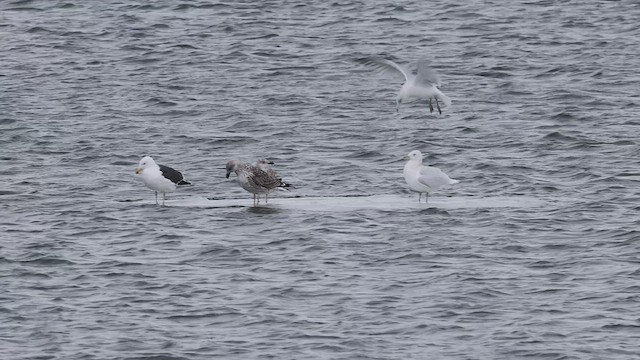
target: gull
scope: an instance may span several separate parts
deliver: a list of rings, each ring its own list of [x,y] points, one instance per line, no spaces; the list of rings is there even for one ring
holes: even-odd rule
[[[182,173],[170,167],[162,165],[158,165],[151,156],[144,156],[140,161],[135,171],[135,175],[140,175],[146,186],[155,191],[155,196],[156,204],[158,204],[158,192],[162,192],[162,205],[165,206],[165,194],[168,193],[174,192],[179,185],[188,185],[192,184],[185,179]]]
[[[255,164],[244,163],[238,160],[230,160],[226,165],[226,176],[228,179],[232,172],[236,172],[238,182],[243,189],[254,195],[254,205],[259,204],[260,198],[260,194],[265,194],[265,203],[268,203],[268,193],[275,189],[280,189],[285,190],[289,185],[283,182],[281,178],[277,174],[270,166],[273,163],[265,159],[261,159]]]
[[[281,178],[270,166],[275,163],[271,161],[263,158],[256,161],[256,165],[262,170],[266,172],[269,176],[273,178],[277,178],[280,183],[276,188],[276,189],[285,191],[289,191],[290,184],[283,182]],[[267,202],[268,192],[265,198],[265,202]]]
[[[440,79],[437,73],[430,67],[425,59],[419,60],[417,64],[417,74],[415,75],[404,67],[390,60],[382,58],[372,57],[364,60],[365,64],[374,66],[384,71],[391,72],[400,72],[404,77],[405,81],[400,90],[396,98],[396,111],[399,112],[399,108],[402,102],[414,99],[428,99],[429,108],[431,113],[433,113],[433,107],[432,100],[435,100],[436,106],[439,113],[442,113],[438,99],[442,100],[447,107],[451,106],[451,99],[439,90],[440,83]]]
[[[419,150],[414,150],[404,157],[404,160],[408,160],[404,167],[403,174],[406,182],[410,189],[419,193],[419,201],[420,203],[422,193],[426,193],[426,203],[428,200],[429,193],[437,190],[445,186],[458,183],[460,181],[452,179],[438,168],[429,166],[422,166],[423,156]]]

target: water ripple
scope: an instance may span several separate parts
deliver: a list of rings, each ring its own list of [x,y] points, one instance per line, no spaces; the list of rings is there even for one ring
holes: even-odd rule
[[[0,53],[4,94],[0,99],[0,169],[6,181],[0,187],[0,312],[4,345],[0,358],[167,359],[250,358],[317,359],[466,358],[635,359],[638,304],[638,217],[637,62],[639,8],[632,2],[558,4],[540,0],[489,7],[482,3],[452,1],[384,3],[345,0],[322,3],[162,1],[96,2],[13,0],[2,3],[4,52]],[[381,54],[410,65],[425,56],[442,75],[442,90],[453,98],[453,106],[441,115],[429,113],[427,103],[407,104],[396,114],[394,98],[403,80],[370,70],[356,60]],[[279,173],[294,185],[290,193],[274,193],[267,206],[251,207],[251,196],[225,177],[224,166],[229,159],[255,160],[261,156],[273,160]],[[152,193],[132,174],[140,157],[149,154],[184,171],[195,185],[169,195],[169,204],[189,203],[206,205],[155,207]],[[403,155],[420,148],[429,164],[442,168],[461,183],[430,196],[430,205],[419,204],[402,180]],[[230,206],[206,206],[217,201]]]

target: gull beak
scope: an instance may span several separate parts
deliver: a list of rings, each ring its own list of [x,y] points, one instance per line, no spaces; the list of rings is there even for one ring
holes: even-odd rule
[[[406,154],[403,158],[404,161],[406,161],[410,160],[409,156],[407,155]]]
[[[230,175],[231,172],[227,172],[226,174],[226,178],[228,179]]]
[[[136,168],[135,170],[135,174],[138,175],[141,173],[142,173],[143,169],[139,168]]]

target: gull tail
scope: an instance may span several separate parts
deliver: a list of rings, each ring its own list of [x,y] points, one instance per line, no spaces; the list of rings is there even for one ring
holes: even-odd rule
[[[176,185],[180,186],[181,185],[191,185],[191,182],[187,181],[183,179],[184,180],[180,180]]]
[[[278,190],[285,191],[291,191],[287,188],[294,188],[291,185],[291,184],[286,183],[281,180],[280,183],[280,184],[277,188]]]
[[[454,179],[450,179],[449,185],[450,184],[455,184],[459,183],[459,181]]]
[[[447,107],[450,107],[451,105],[451,99],[440,91],[438,89],[438,92],[436,96],[444,102]]]

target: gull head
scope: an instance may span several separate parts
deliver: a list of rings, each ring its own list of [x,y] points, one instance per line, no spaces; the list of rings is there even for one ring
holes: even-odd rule
[[[136,169],[135,170],[135,174],[139,175],[140,174],[146,169],[157,165],[151,156],[144,156],[140,161]]]
[[[421,163],[423,159],[423,157],[422,153],[418,150],[414,150],[412,151],[404,157],[404,160],[411,161],[416,161]]]
[[[241,163],[239,160],[230,160],[226,165],[226,178],[229,178],[231,172],[235,172],[237,170]]]

